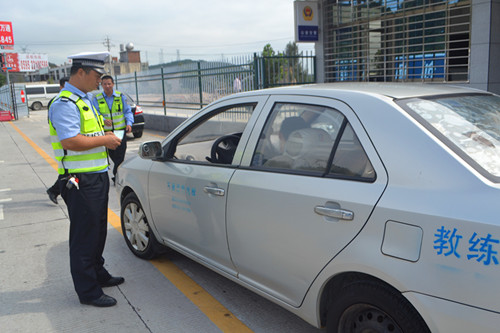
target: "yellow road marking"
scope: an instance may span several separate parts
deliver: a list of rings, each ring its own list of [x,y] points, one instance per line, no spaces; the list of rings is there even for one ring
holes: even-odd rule
[[[151,260],[152,265],[156,268],[171,282],[223,332],[240,332],[238,333],[253,332],[246,326],[226,308],[205,290],[168,259],[164,258]],[[16,126],[11,122],[9,122],[12,126],[40,155],[57,171],[57,162],[45,152]],[[117,230],[122,234],[121,224],[119,216],[110,209],[108,209],[108,222]]]
[[[40,155],[46,160],[49,165],[50,165],[57,171],[58,167],[57,162],[46,153],[37,145],[27,136],[16,126],[14,124],[11,120],[9,123],[35,150]]]

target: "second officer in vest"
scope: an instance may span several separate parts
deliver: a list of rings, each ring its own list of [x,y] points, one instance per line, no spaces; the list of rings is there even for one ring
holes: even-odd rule
[[[103,89],[103,93],[97,94],[93,101],[93,103],[99,110],[104,119],[107,120],[104,127],[105,131],[112,131],[116,133],[119,130],[123,130],[127,133],[131,132],[134,119],[131,109],[127,102],[126,96],[118,91],[114,90],[114,79],[109,75],[104,75],[101,79],[101,85]],[[123,136],[121,145],[114,150],[109,150],[109,155],[114,164],[112,181],[115,182],[115,179],[118,167],[124,160],[127,146],[126,135]]]

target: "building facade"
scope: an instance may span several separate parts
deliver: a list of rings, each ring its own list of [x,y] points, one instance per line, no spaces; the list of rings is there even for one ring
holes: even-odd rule
[[[316,45],[319,80],[326,82],[350,81],[409,82],[440,82],[469,85],[473,87],[500,93],[500,37],[498,33],[499,20],[494,18],[500,14],[500,0],[381,0],[377,1],[355,0],[319,0],[319,7],[321,12],[320,33],[320,40]]]

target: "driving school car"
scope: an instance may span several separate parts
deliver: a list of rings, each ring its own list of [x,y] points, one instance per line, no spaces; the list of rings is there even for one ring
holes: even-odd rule
[[[118,173],[117,185],[121,203],[121,223],[126,244],[136,256],[147,259],[161,253],[164,246],[174,249],[287,309],[317,327],[326,326],[328,332],[497,332],[500,325],[500,226],[500,97],[486,92],[443,85],[371,84],[356,83],[315,85],[272,89],[232,95],[211,104],[183,123],[162,142],[146,142],[141,146],[139,155],[123,163]]]

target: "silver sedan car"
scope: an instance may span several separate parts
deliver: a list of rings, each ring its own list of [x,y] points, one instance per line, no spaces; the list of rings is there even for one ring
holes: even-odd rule
[[[121,202],[121,220],[125,241],[134,255],[146,259],[153,257],[169,246],[289,310],[316,327],[327,327],[327,332],[499,332],[500,322],[500,97],[483,91],[442,85],[356,84],[315,85],[272,89],[232,95],[211,104],[179,126],[162,142],[147,142],[141,146],[139,155],[124,162],[118,172],[117,186]]]

